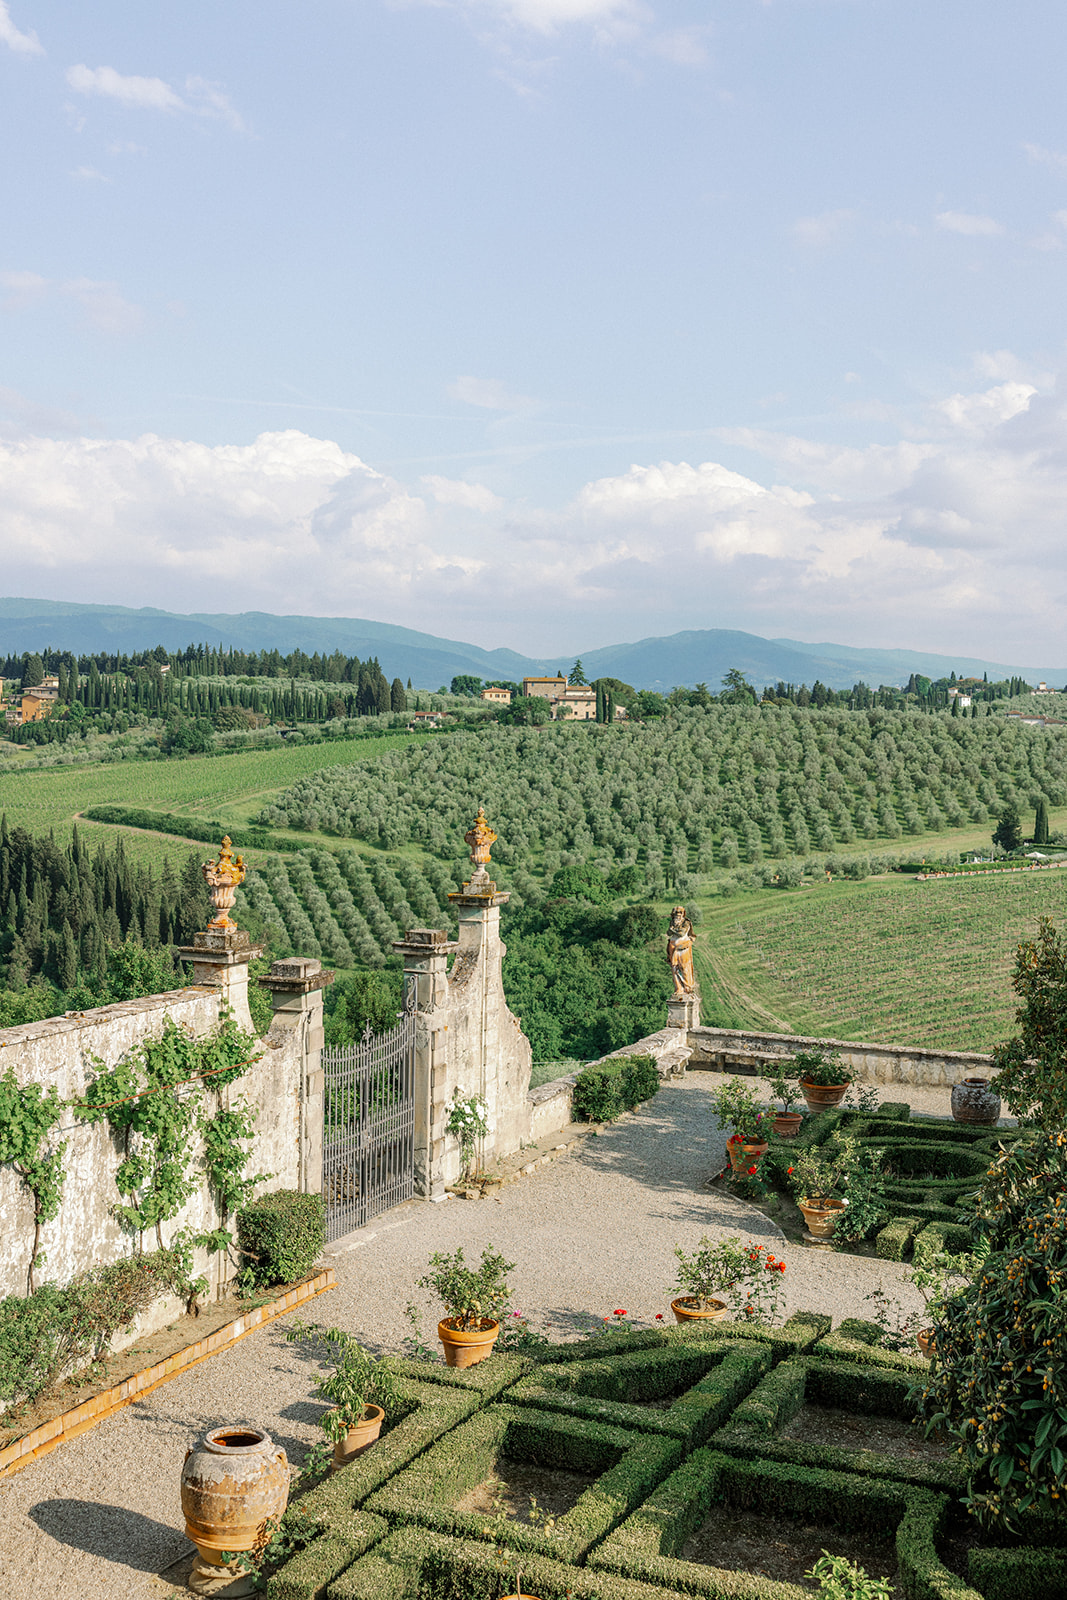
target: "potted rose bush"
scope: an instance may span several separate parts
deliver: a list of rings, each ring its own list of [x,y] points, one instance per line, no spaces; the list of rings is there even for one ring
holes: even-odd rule
[[[768,1247],[749,1241],[742,1245],[737,1235],[713,1244],[705,1235],[691,1253],[675,1246],[678,1265],[671,1308],[678,1323],[721,1318],[732,1309],[737,1316],[759,1321],[771,1321],[776,1313],[785,1263],[777,1259]]]
[[[716,1091],[714,1102],[718,1128],[734,1127],[735,1132],[727,1139],[727,1153],[733,1171],[742,1171],[753,1162],[757,1164],[768,1149],[767,1132],[770,1118],[758,1107],[754,1090],[750,1084],[731,1075]]]
[[[844,1140],[830,1148],[820,1147],[798,1152],[786,1175],[793,1189],[810,1235],[823,1240],[833,1234],[838,1217],[848,1204],[841,1192],[847,1184],[848,1175],[855,1159],[855,1140]]]
[[[478,1267],[467,1266],[461,1246],[452,1254],[437,1252],[430,1257],[430,1272],[417,1281],[419,1287],[433,1290],[442,1304],[446,1316],[438,1323],[438,1335],[443,1345],[446,1365],[464,1368],[490,1356],[500,1330],[500,1317],[512,1298],[506,1275],[514,1268],[491,1244],[486,1244]]]

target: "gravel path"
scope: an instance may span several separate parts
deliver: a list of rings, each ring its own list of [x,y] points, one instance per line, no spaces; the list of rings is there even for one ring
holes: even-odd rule
[[[747,1204],[702,1187],[721,1163],[724,1136],[715,1132],[710,1103],[717,1075],[696,1073],[669,1083],[655,1099],[553,1165],[481,1202],[409,1203],[331,1248],[339,1286],[308,1306],[306,1315],[348,1328],[377,1350],[396,1350],[409,1332],[403,1308],[413,1298],[423,1312],[427,1341],[436,1345],[436,1308],[414,1286],[432,1252],[461,1246],[475,1259],[489,1240],[517,1265],[511,1279],[517,1308],[563,1337],[621,1306],[642,1323],[667,1310],[675,1244],[692,1247],[702,1235],[739,1234],[777,1245],[782,1236],[775,1225]],[[324,1407],[310,1397],[316,1368],[287,1345],[276,1323],[257,1332],[0,1484],[0,1591],[7,1600],[100,1596],[113,1600],[159,1600],[175,1591],[159,1574],[190,1549],[182,1531],[178,1487],[184,1451],[208,1427],[242,1420],[264,1426],[295,1460],[319,1433],[315,1422]],[[910,1310],[919,1304],[897,1265],[784,1245],[786,1311],[804,1307],[862,1316],[866,1292],[881,1282]],[[909,1098],[915,1110],[948,1113],[948,1092],[889,1086],[883,1098]]]

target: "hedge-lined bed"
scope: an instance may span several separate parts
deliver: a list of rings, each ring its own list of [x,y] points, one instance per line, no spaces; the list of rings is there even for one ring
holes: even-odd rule
[[[507,1534],[516,1549],[532,1550],[575,1563],[679,1463],[684,1446],[674,1438],[622,1429],[583,1418],[497,1403],[483,1410],[442,1439],[370,1499],[367,1507],[392,1523],[415,1523],[466,1538],[496,1538],[486,1513],[459,1511],[458,1503],[493,1474],[499,1457],[572,1472],[596,1474],[596,1481],[551,1528],[514,1523]]]
[[[767,1344],[739,1341],[731,1346],[709,1341],[636,1352],[614,1358],[541,1365],[536,1374],[521,1381],[509,1392],[508,1402],[576,1415],[615,1426],[673,1435],[690,1447],[703,1443],[771,1367],[772,1355]],[[652,1402],[675,1396],[667,1410],[654,1410]],[[676,1391],[696,1375],[696,1380],[680,1393]]]
[[[910,1460],[881,1451],[782,1436],[801,1404],[833,1407],[866,1418],[912,1419],[909,1391],[928,1369],[922,1359],[884,1348],[877,1325],[850,1318],[835,1329],[823,1313],[799,1312],[780,1328],[724,1323],[605,1334],[519,1356],[502,1353],[465,1370],[393,1358],[400,1391],[378,1444],[295,1502],[291,1534],[306,1544],[268,1580],[269,1600],[493,1600],[513,1590],[519,1569],[524,1591],[551,1600],[659,1600],[683,1593],[714,1600],[799,1600],[810,1591],[745,1570],[728,1570],[679,1556],[715,1504],[756,1512],[778,1524],[815,1523],[833,1550],[835,1527],[843,1537],[896,1535],[897,1600],[1067,1600],[1067,1523],[1033,1519],[1030,1539],[1014,1545],[981,1539],[970,1552],[966,1577],[942,1564],[939,1542],[962,1513],[960,1472],[955,1461]],[[592,1478],[567,1510],[548,1522],[510,1521],[494,1511],[458,1509],[462,1500],[494,1477],[501,1459]]]
[[[781,1363],[736,1406],[727,1424],[709,1441],[715,1450],[760,1458],[902,1481],[959,1494],[965,1487],[966,1475],[955,1453],[944,1461],[912,1460],[872,1448],[851,1449],[784,1437],[781,1432],[807,1404],[858,1413],[861,1417],[915,1423],[915,1409],[910,1400],[913,1379],[890,1369],[814,1356]]]

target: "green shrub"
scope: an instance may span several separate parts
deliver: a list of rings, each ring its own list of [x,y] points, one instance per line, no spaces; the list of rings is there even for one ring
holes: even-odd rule
[[[922,1219],[913,1217],[894,1219],[878,1232],[876,1239],[876,1253],[879,1258],[888,1260],[901,1261],[905,1259],[914,1237],[923,1226]]]
[[[542,1413],[528,1407],[495,1404],[480,1412],[430,1449],[368,1501],[368,1508],[394,1523],[411,1522],[463,1537],[496,1538],[484,1514],[458,1512],[457,1502],[491,1475],[500,1454],[544,1466],[597,1474],[596,1481],[553,1526],[544,1528],[518,1523],[507,1534],[514,1549],[531,1550],[576,1562],[674,1468],[684,1451],[680,1441],[665,1436],[641,1434],[557,1413]]]
[[[645,1055],[611,1057],[585,1068],[577,1077],[574,1088],[572,1111],[576,1121],[610,1121],[656,1094],[661,1083],[654,1057]]]
[[[576,1415],[614,1426],[668,1434],[680,1438],[691,1447],[703,1443],[770,1367],[770,1350],[756,1343],[716,1344],[709,1342],[671,1345],[592,1360],[543,1365],[508,1392],[508,1403]],[[667,1410],[654,1409],[650,1403],[677,1394]],[[677,1392],[688,1381],[691,1386]]]
[[[1067,1553],[1061,1548],[984,1549],[972,1548],[968,1554],[968,1576],[986,1600],[1067,1600]]]
[[[322,1195],[288,1190],[278,1190],[261,1197],[237,1213],[238,1241],[243,1260],[242,1284],[249,1289],[291,1283],[306,1277],[312,1272],[325,1244],[325,1207]]]

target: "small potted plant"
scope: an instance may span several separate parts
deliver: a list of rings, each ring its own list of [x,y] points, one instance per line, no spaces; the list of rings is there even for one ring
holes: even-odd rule
[[[766,1135],[767,1116],[757,1105],[754,1089],[738,1077],[731,1076],[717,1089],[714,1100],[718,1128],[734,1127],[735,1132],[727,1139],[727,1152],[733,1171],[741,1171],[754,1162],[758,1163],[769,1147]]]
[[[845,1140],[829,1151],[822,1147],[798,1152],[786,1175],[797,1197],[797,1205],[802,1213],[810,1235],[819,1239],[827,1239],[832,1236],[838,1217],[848,1204],[839,1192],[847,1183],[848,1172],[856,1160],[855,1140]]]
[[[802,1114],[791,1109],[802,1098],[795,1084],[796,1070],[792,1057],[781,1057],[775,1064],[775,1070],[767,1075],[773,1093],[781,1104],[781,1109],[773,1118],[774,1134],[781,1139],[791,1139],[796,1137],[802,1125]]]
[[[333,1402],[333,1407],[321,1418],[321,1425],[332,1447],[332,1472],[352,1461],[378,1439],[388,1407],[397,1399],[397,1377],[383,1360],[373,1356],[351,1335],[337,1328],[325,1328],[320,1324],[297,1321],[286,1331],[287,1342],[323,1350],[333,1363],[333,1371],[316,1385],[314,1393],[319,1397]],[[313,1451],[310,1466],[315,1469],[319,1452]],[[328,1456],[331,1448],[325,1445],[322,1450]]]
[[[928,1359],[934,1350],[935,1330],[932,1325],[948,1300],[977,1272],[989,1252],[988,1241],[981,1240],[972,1251],[955,1253],[944,1250],[939,1239],[925,1238],[920,1234],[915,1243],[912,1263],[904,1278],[918,1289],[925,1303],[925,1313],[920,1320],[931,1324],[916,1331],[915,1338],[922,1355]]]
[[[467,1266],[461,1246],[452,1254],[437,1252],[430,1257],[430,1272],[417,1281],[419,1287],[433,1290],[442,1303],[446,1316],[438,1323],[438,1335],[444,1348],[445,1364],[456,1367],[466,1367],[484,1359],[491,1354],[500,1329],[500,1317],[510,1301],[511,1291],[505,1279],[515,1264],[506,1262],[491,1244],[486,1244],[478,1267]]]
[[[797,1052],[795,1059],[800,1087],[810,1112],[817,1112],[838,1106],[844,1097],[852,1080],[850,1072],[835,1051],[821,1046],[816,1046],[809,1051]]]
[[[678,1267],[670,1306],[678,1323],[721,1318],[732,1308],[738,1315],[760,1321],[772,1321],[785,1264],[775,1258],[768,1248],[750,1241],[742,1245],[737,1235],[713,1244],[705,1235],[692,1253],[675,1246]]]

